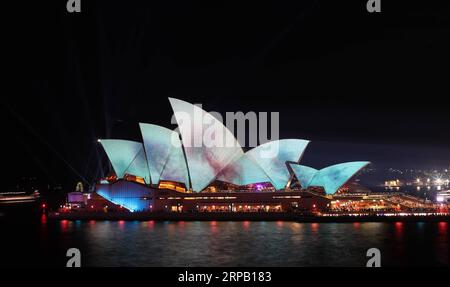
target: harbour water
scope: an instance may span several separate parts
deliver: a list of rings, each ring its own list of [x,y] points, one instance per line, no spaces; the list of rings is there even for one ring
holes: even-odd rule
[[[450,228],[448,222],[425,222],[331,223],[264,222],[180,221],[176,222],[144,221],[52,221],[43,216],[38,222],[2,222],[0,226],[2,248],[2,265],[15,266],[65,266],[67,248],[78,248],[82,254],[82,266],[256,266],[365,266],[368,259],[365,254],[369,248],[378,248],[381,252],[382,266],[450,266],[449,255],[449,236]]]

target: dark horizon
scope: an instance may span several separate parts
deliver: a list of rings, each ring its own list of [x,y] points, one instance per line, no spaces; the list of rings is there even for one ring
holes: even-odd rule
[[[210,3],[196,4],[183,1],[177,4],[151,3],[128,4],[103,1],[84,1],[81,15],[67,14],[65,6],[52,3],[36,3],[10,24],[8,48],[14,52],[12,74],[17,79],[1,104],[4,127],[6,158],[5,167],[8,184],[12,184],[23,175],[36,175],[44,180],[71,185],[80,179],[77,173],[91,181],[108,165],[96,140],[100,138],[117,138],[139,140],[139,121],[174,128],[170,123],[172,112],[167,97],[174,97],[194,103],[202,103],[205,110],[221,112],[280,112],[280,138],[299,138],[311,140],[302,162],[318,168],[342,161],[367,160],[380,167],[434,169],[450,167],[450,122],[445,98],[449,94],[448,75],[450,42],[449,3],[435,3],[428,5],[422,1],[402,1],[396,4],[384,3],[384,12],[379,15],[371,15],[364,11],[364,4],[309,0],[293,4],[273,3],[269,6],[231,3],[222,6]]]

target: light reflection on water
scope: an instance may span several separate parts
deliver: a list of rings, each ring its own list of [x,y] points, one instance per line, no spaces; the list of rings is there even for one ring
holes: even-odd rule
[[[80,241],[86,255],[86,264],[94,266],[364,266],[367,260],[366,253],[367,249],[374,247],[381,249],[383,265],[449,265],[448,251],[449,247],[448,236],[448,223],[307,223],[285,222],[220,222],[216,221],[204,222],[157,222],[153,221],[143,222],[105,222],[99,221],[94,224],[90,222],[82,223],[79,229],[69,223],[61,223],[61,232],[70,234],[75,237],[81,237]]]
[[[182,221],[178,222],[138,221],[53,221],[42,219],[36,224],[27,226],[18,224],[1,226],[2,234],[8,234],[2,238],[2,246],[9,246],[3,254],[4,261],[11,265],[23,265],[22,257],[27,256],[29,265],[44,264],[64,266],[66,260],[65,253],[68,248],[75,247],[81,249],[83,266],[366,266],[366,250],[374,247],[380,249],[382,258],[382,266],[449,266],[449,226],[448,222],[430,223],[419,222],[415,223],[303,223],[278,221],[274,222],[222,222],[218,221],[202,222]]]

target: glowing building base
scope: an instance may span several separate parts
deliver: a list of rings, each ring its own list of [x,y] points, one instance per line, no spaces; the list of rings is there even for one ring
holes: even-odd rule
[[[86,205],[95,210],[100,210],[105,208],[105,206],[111,210],[118,207],[126,209],[132,212],[141,211],[166,212],[287,212],[292,211],[317,212],[325,209],[329,204],[330,200],[323,196],[306,191],[298,190],[294,191],[262,192],[257,191],[241,192],[212,192],[192,193],[178,192],[174,190],[151,188],[137,183],[124,181],[120,181],[110,184],[99,184],[96,188],[96,193],[106,200],[102,201],[90,202]]]

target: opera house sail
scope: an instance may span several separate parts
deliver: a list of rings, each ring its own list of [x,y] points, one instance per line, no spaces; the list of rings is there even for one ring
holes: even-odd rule
[[[316,186],[323,187],[327,194],[333,194],[343,185],[362,169],[371,162],[362,161],[360,162],[350,162],[333,165],[320,170],[313,169],[313,168],[296,164],[292,164],[290,165],[299,181],[302,187],[307,188],[311,186]]]
[[[201,191],[210,183],[214,180],[219,173],[230,163],[239,157],[243,154],[242,148],[229,130],[217,119],[197,106],[181,100],[169,98],[171,104],[179,127],[190,174],[193,191]],[[207,133],[211,133],[211,137],[218,138],[222,141],[218,146],[213,145],[209,146],[204,143],[204,137]]]

